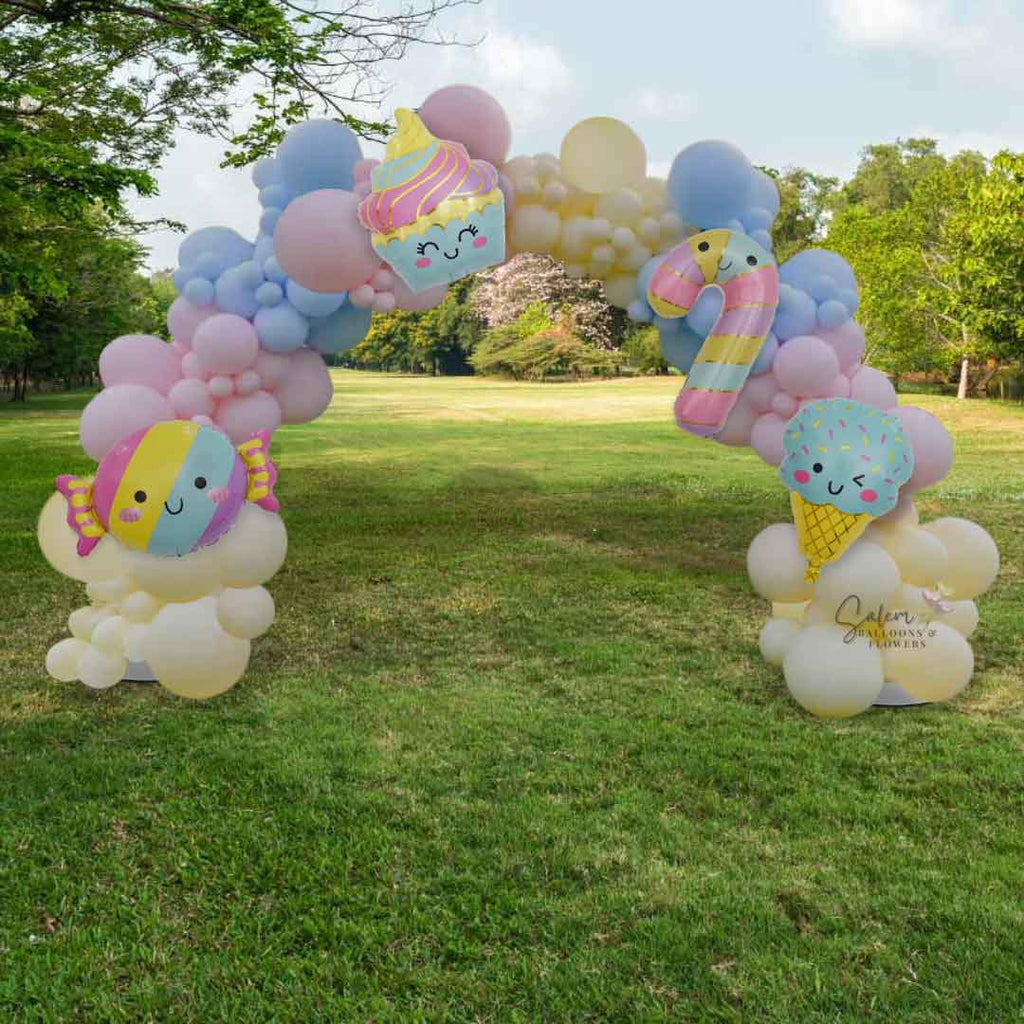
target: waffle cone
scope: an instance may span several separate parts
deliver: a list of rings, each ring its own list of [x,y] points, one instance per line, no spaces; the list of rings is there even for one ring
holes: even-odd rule
[[[796,491],[790,491],[791,505],[800,548],[808,561],[806,580],[813,583],[817,578],[823,566],[839,558],[851,544],[859,538],[872,518],[868,513],[853,514],[844,512],[831,504],[813,504],[804,500]]]

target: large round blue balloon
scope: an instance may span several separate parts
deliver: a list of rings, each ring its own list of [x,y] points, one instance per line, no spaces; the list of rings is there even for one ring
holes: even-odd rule
[[[273,352],[287,352],[301,347],[305,342],[309,334],[309,321],[285,300],[274,306],[260,308],[253,318],[253,323],[263,348]]]
[[[350,349],[365,337],[370,327],[372,312],[367,309],[356,308],[347,303],[329,316],[312,320],[307,345],[323,354],[336,354]]]
[[[354,184],[353,167],[362,157],[358,139],[350,129],[334,121],[323,119],[316,119],[301,123],[290,129],[277,150],[277,167],[281,182],[297,195],[320,189],[336,189],[351,190]]]
[[[764,206],[763,198],[758,202],[755,170],[745,155],[732,144],[717,140],[705,140],[690,145],[677,155],[670,170],[667,186],[670,199],[683,221],[704,230],[726,226],[731,221],[740,218],[751,206]]]
[[[325,317],[340,308],[347,298],[347,293],[321,293],[312,291],[303,287],[293,280],[289,279],[286,285],[286,291],[288,299],[299,312],[309,317]]]
[[[253,245],[231,228],[211,226],[190,233],[182,242],[179,248],[178,257],[179,266],[183,268],[195,265],[205,254],[210,254],[204,262],[204,276],[215,277],[230,267],[251,259],[253,252]]]
[[[843,257],[833,251],[822,249],[807,249],[798,253],[782,264],[779,270],[780,282],[811,294],[820,293],[824,285],[822,278],[831,278],[837,290],[856,289],[856,281],[852,269]],[[832,295],[823,295],[825,299]]]

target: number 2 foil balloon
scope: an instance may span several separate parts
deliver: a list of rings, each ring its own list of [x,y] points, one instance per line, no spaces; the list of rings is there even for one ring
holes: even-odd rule
[[[914,465],[913,449],[904,436],[898,419],[876,408],[841,397],[810,403],[788,422],[784,437],[784,455],[778,474],[791,493],[791,504],[801,550],[808,560],[807,580],[814,583],[824,565],[837,560],[862,533],[871,519],[888,513],[897,503],[900,487],[910,479]]]
[[[56,487],[68,500],[67,522],[78,535],[78,555],[85,558],[108,532],[128,548],[163,556],[181,556],[216,542],[232,525],[246,500],[272,512],[280,507],[273,491],[277,473],[268,453],[269,433],[260,430],[236,449],[226,435],[213,428],[186,421],[164,421],[144,429],[119,442],[103,458],[92,481],[68,475],[57,477]]]
[[[496,169],[484,160],[472,160],[461,143],[434,138],[417,115],[408,109],[396,110],[397,130],[387,144],[384,162],[371,171],[371,191],[359,206],[359,220],[372,234],[372,247],[414,293],[452,282],[468,274],[499,263],[505,260],[505,207]]]

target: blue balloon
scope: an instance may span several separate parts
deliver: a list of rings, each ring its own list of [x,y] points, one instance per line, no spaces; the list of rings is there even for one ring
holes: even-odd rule
[[[791,338],[812,332],[817,323],[817,305],[807,293],[784,283],[779,290],[779,304],[771,330],[783,344]]]
[[[276,207],[268,207],[262,211],[259,223],[261,233],[268,235],[272,235],[283,210]]]
[[[835,298],[844,305],[852,317],[858,310],[860,302],[858,292],[854,289],[840,289]]]
[[[183,297],[189,302],[196,306],[208,305],[214,301],[215,291],[213,283],[206,278],[197,276],[188,282],[182,292]]]
[[[778,188],[774,179],[760,168],[754,168],[752,197],[753,201],[752,205],[766,210],[770,216],[769,226],[778,214],[780,209],[780,198]]]
[[[838,289],[856,289],[856,281],[852,270],[847,262],[837,253],[822,249],[808,249],[798,253],[785,262],[780,268],[780,281],[811,294],[816,281],[822,277],[832,278]]]
[[[274,256],[273,239],[272,235],[268,234],[262,234],[257,237],[255,249],[251,259],[260,266],[264,266],[268,259]]]
[[[258,198],[261,206],[266,207],[274,207],[283,209],[293,197],[289,191],[283,184],[276,183],[268,186],[260,190]]]
[[[833,298],[824,302],[818,307],[817,316],[818,323],[825,328],[836,328],[847,322],[852,317],[845,305]]]
[[[725,226],[754,205],[764,206],[764,201],[757,201],[757,184],[753,166],[740,150],[726,141],[706,140],[690,145],[677,155],[670,170],[667,186],[670,199],[684,222],[692,224],[703,230]]]
[[[774,216],[766,209],[762,207],[753,207],[744,213],[742,220],[746,233],[749,234],[758,230],[769,231],[774,221]]]
[[[626,312],[628,317],[635,322],[643,323],[647,323],[651,321],[653,317],[652,309],[645,299],[638,298],[632,301],[627,308]]]
[[[264,276],[268,280],[283,286],[287,280],[287,276],[274,256],[272,256],[262,263],[262,268]]]
[[[704,339],[685,326],[684,322],[680,320],[675,322],[681,325],[680,329],[672,331],[659,331],[662,354],[667,362],[684,373],[689,372],[694,360],[704,343]]]
[[[689,313],[685,318],[687,327],[702,338],[706,338],[709,334],[722,309],[724,296],[719,288],[708,288],[701,292]]]
[[[773,333],[769,333],[764,342],[751,368],[750,375],[755,376],[766,372],[771,368],[779,348],[779,341]]]
[[[206,254],[211,254],[216,260],[216,265],[210,260],[211,273],[204,272],[206,276],[215,277],[230,267],[252,258],[253,245],[232,229],[224,227],[210,226],[190,233],[182,242],[179,248],[178,258],[179,266],[186,267],[195,264]]]
[[[364,338],[369,330],[372,316],[371,310],[356,308],[347,303],[328,316],[312,320],[308,341],[309,346],[323,354],[338,353],[348,350]]]
[[[260,307],[254,293],[254,289],[241,267],[233,267],[221,274],[216,283],[216,303],[222,311],[235,314],[250,319]]]
[[[748,235],[758,244],[768,252],[773,252],[773,241],[770,233],[766,230],[754,230]]]
[[[254,164],[251,177],[257,188],[262,189],[276,183],[280,180],[277,162],[274,157],[263,157]]]
[[[190,281],[199,276],[194,267],[180,267],[173,272],[172,281],[178,294],[184,294],[184,291]]]
[[[224,267],[222,258],[213,252],[207,251],[200,256],[194,265],[196,271],[202,276],[213,282],[226,267]]]
[[[320,293],[312,291],[303,287],[293,280],[289,279],[286,286],[286,290],[289,302],[301,313],[309,317],[325,317],[340,308],[347,298],[347,293]]]
[[[816,302],[821,303],[825,302],[835,297],[839,291],[838,286],[834,278],[825,274],[819,274],[811,279],[806,290]]]
[[[239,265],[235,270],[238,276],[238,280],[250,288],[255,289],[263,282],[264,278],[261,270],[258,264],[254,261],[249,260]]]
[[[358,139],[350,129],[334,121],[323,119],[315,119],[300,124],[290,129],[277,150],[277,163],[281,180],[296,196],[319,189],[336,189],[351,190],[354,184],[353,167],[362,157]]]
[[[257,288],[255,292],[255,297],[261,306],[267,307],[274,306],[282,301],[284,294],[282,287],[278,283],[270,281],[266,281]]]
[[[309,334],[309,322],[287,302],[283,301],[276,306],[260,308],[253,318],[253,324],[260,339],[263,348],[273,352],[287,352],[301,347],[305,342]]]

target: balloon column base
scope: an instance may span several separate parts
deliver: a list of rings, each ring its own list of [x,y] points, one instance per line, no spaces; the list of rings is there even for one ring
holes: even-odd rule
[[[896,683],[888,682],[883,687],[873,704],[874,707],[894,708],[925,705],[933,702],[913,698],[908,692]]]
[[[126,682],[147,683],[155,683],[158,681],[151,668],[146,662],[142,661],[135,662],[129,661],[122,680]]]

